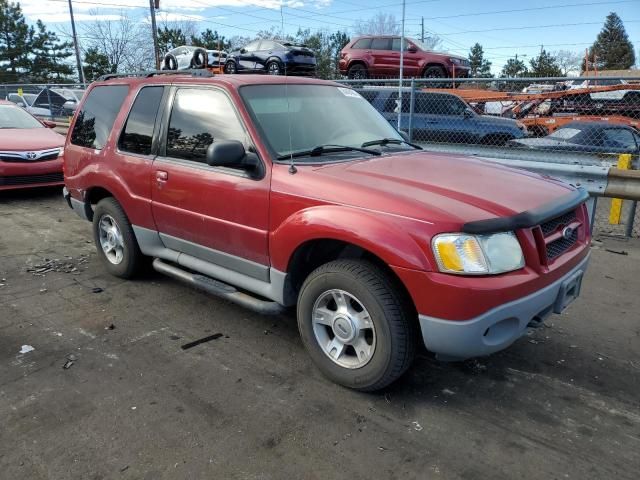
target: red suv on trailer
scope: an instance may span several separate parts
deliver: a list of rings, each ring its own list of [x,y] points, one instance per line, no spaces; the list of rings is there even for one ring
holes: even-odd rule
[[[400,71],[400,48],[401,38],[396,36],[363,36],[354,39],[342,49],[338,65],[341,74],[353,79],[362,79],[372,77],[399,77]],[[446,53],[433,52],[418,40],[405,37],[403,60],[404,67],[403,76],[408,77],[441,78],[457,78],[468,77],[470,68],[469,62],[466,58]]]
[[[379,389],[396,379],[410,366],[418,340],[444,359],[462,359],[503,350],[550,314],[561,312],[578,294],[589,256],[589,230],[584,191],[545,177],[478,159],[425,152],[409,143],[357,92],[336,83],[312,79],[257,76],[152,75],[108,78],[91,85],[73,122],[65,150],[66,200],[79,215],[93,222],[94,242],[107,271],[126,279],[136,273],[146,259],[152,259],[156,270],[263,313],[275,313],[297,304],[298,329],[311,357],[324,374],[338,383],[361,390]]]
[[[63,184],[62,160],[65,137],[51,130],[56,125],[46,121],[40,121],[24,110],[11,102],[0,100],[0,191],[41,186],[54,186]]]

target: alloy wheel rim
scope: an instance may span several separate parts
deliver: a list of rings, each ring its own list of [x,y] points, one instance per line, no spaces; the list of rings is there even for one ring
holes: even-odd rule
[[[101,247],[105,256],[110,263],[117,265],[121,263],[124,257],[124,240],[119,226],[115,220],[111,215],[105,214],[100,218],[99,225],[99,238]]]
[[[325,355],[338,365],[345,368],[354,369],[364,367],[372,358],[376,345],[376,334],[374,325],[370,315],[362,303],[353,295],[343,290],[333,289],[324,292],[315,301],[312,312],[312,324],[315,338]]]
[[[271,63],[270,65],[269,63],[268,71],[270,75],[279,75],[280,73],[280,71],[279,66],[275,63]]]

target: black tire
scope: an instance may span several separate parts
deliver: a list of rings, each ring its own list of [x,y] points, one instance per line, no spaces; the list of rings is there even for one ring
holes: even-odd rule
[[[331,380],[346,387],[362,391],[374,391],[383,388],[398,379],[410,366],[414,357],[417,337],[415,315],[402,291],[384,271],[372,263],[360,260],[335,260],[319,267],[308,276],[300,290],[297,308],[298,325],[302,340],[316,366]],[[339,365],[329,358],[316,338],[312,318],[314,304],[323,294],[332,289],[344,290],[358,299],[368,312],[375,329],[375,348],[368,362],[359,368],[349,368]]]
[[[109,273],[117,277],[128,279],[139,273],[143,268],[145,258],[141,252],[133,231],[131,224],[120,204],[112,197],[108,197],[99,201],[94,211],[93,220],[93,229],[94,239],[99,256]],[[100,222],[106,216],[111,217],[117,225],[121,234],[123,246],[122,260],[116,264],[109,260],[102,247],[100,239]]]
[[[368,72],[365,66],[362,64],[357,63],[350,66],[347,73],[349,79],[368,79]]]
[[[266,69],[266,73],[270,75],[283,75],[284,71],[279,61],[274,60],[268,61],[265,67]]]
[[[224,73],[227,74],[233,74],[237,73],[237,69],[236,65],[234,61],[227,61],[225,64],[224,69]]]
[[[197,48],[199,49],[194,50],[190,65],[191,68],[198,69],[205,68],[207,59],[207,54],[206,50],[202,48]]]
[[[423,78],[447,78],[447,74],[443,67],[437,66],[429,66],[424,70],[423,74]]]
[[[169,54],[165,56],[164,61],[164,70],[177,70],[178,64],[177,60],[174,55],[170,54]]]

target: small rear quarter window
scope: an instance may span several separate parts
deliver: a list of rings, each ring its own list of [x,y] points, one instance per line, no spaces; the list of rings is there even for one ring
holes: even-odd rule
[[[96,149],[102,149],[105,145],[119,111],[130,88],[126,85],[107,85],[94,87],[89,93],[85,103],[78,113],[71,136],[71,143],[79,146]]]

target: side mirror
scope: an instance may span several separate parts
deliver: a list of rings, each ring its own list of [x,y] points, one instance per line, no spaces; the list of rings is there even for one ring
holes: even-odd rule
[[[471,118],[475,116],[475,112],[470,108],[466,108],[463,112],[463,116],[466,118]]]
[[[42,124],[47,128],[48,128],[52,129],[57,127],[57,124],[54,122],[47,120],[41,120]]]
[[[239,52],[239,53],[243,54],[247,53],[247,50],[245,48],[241,48]]]
[[[413,45],[409,45],[407,49],[408,52],[411,53],[416,53],[418,51],[417,47]]]
[[[206,155],[206,163],[211,166],[234,168],[245,170],[253,176],[261,176],[263,173],[262,165],[257,155],[251,151],[247,152],[241,142],[234,140],[224,140],[222,141],[215,141],[209,145]]]

